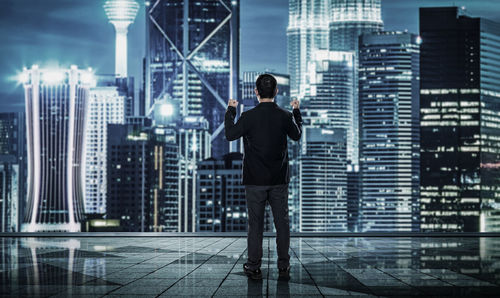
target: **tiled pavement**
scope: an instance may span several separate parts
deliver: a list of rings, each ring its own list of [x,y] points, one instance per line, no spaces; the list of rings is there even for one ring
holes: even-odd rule
[[[84,238],[1,238],[1,295],[9,297],[169,297],[185,296],[208,297],[218,296],[239,297],[269,297],[392,296],[435,296],[500,297],[500,238],[488,237],[440,238],[408,237],[404,238],[372,237],[353,237],[291,238],[291,280],[282,282],[277,278],[275,238],[264,238],[263,281],[249,280],[243,273],[242,266],[246,259],[246,238],[206,237],[177,237],[155,238],[133,237],[126,238],[104,237]]]

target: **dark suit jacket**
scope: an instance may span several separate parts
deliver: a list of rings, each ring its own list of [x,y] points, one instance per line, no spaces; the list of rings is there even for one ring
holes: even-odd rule
[[[236,114],[236,108],[228,106],[225,116],[225,136],[228,141],[233,141],[243,136],[244,148],[243,173],[242,184],[247,185],[271,185],[286,184],[290,182],[288,149],[287,148],[287,136],[296,141],[300,140],[302,132],[302,121],[301,114],[299,109],[293,109],[293,113],[281,108],[274,102],[262,102],[252,109],[242,113],[236,124],[234,121]]]

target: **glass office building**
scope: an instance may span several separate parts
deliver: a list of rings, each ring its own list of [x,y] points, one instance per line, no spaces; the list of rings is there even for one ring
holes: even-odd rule
[[[84,155],[85,153],[85,212],[91,214],[106,214],[107,177],[106,179],[108,158],[107,151],[107,133],[108,124],[125,124],[126,110],[127,94],[119,91],[118,87],[111,85],[109,86],[104,82],[98,79],[96,87],[91,88],[87,110]]]
[[[108,135],[107,148],[109,159],[107,166],[107,185],[108,197],[106,202],[107,206],[107,218],[120,220],[120,230],[130,232],[177,232],[179,219],[177,194],[179,190],[178,177],[179,173],[178,150],[175,131],[168,129],[162,129],[154,127],[146,127],[142,125],[128,123],[126,124],[108,124]]]
[[[362,35],[359,39],[359,82],[360,126],[360,180],[361,186],[359,223],[361,232],[419,231],[418,217],[419,213],[418,199],[419,177],[419,124],[418,120],[419,110],[419,37],[411,33],[395,32],[378,32]]]
[[[5,113],[0,113],[0,232],[19,232],[23,215],[23,211],[25,207],[26,193],[27,166],[26,159],[26,137],[25,130],[26,126],[24,112],[9,112]]]
[[[179,111],[179,117],[185,117],[198,115],[200,110],[208,122],[212,145],[212,152],[215,157],[220,157],[230,151],[236,151],[236,147],[231,149],[223,133],[223,122],[228,98],[239,98],[239,1],[233,0],[210,1],[192,0],[161,0],[152,2],[146,8],[146,25],[147,29],[146,38],[146,112],[158,100],[170,100]]]
[[[421,77],[420,103],[421,127],[421,230],[426,231],[500,232],[500,77],[500,24],[480,18],[467,17],[458,7],[420,8],[420,34],[422,38],[420,71]]]
[[[312,56],[313,51],[319,49],[327,50],[329,46],[329,38],[330,0],[289,0],[289,21],[287,29],[287,49],[288,53],[287,58],[288,70],[290,77],[290,90],[291,96],[300,98],[305,94],[306,82],[306,76],[308,64]]]
[[[331,14],[329,26],[330,32],[330,50],[349,51],[356,51],[358,48],[358,37],[362,34],[383,30],[383,23],[381,15],[381,0],[331,0]]]
[[[68,231],[73,232],[80,231],[80,223],[84,213],[82,179],[82,159],[86,110],[92,78],[90,71],[80,70],[73,66],[69,69],[39,69],[34,65],[32,68],[23,72],[26,106],[27,145],[28,159],[28,190],[27,207],[22,226],[22,231],[30,232],[53,231]]]
[[[347,164],[346,133],[345,129],[339,128],[304,127],[300,158],[300,203],[299,220],[300,232],[347,232]]]

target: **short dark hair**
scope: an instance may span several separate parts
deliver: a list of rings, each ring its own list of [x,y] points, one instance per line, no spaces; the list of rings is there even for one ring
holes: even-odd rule
[[[276,80],[272,75],[268,74],[260,74],[256,81],[256,87],[260,97],[263,98],[274,98],[276,94],[277,81]]]

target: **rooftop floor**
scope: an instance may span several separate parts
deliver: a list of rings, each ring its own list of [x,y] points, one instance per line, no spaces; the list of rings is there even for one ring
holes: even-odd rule
[[[289,281],[278,280],[275,238],[265,236],[263,244],[264,257],[262,267],[264,278],[260,281],[249,280],[243,273],[242,267],[246,259],[246,237],[184,237],[26,237],[1,237],[1,293],[5,296],[38,297],[166,297],[187,296],[208,297],[217,296],[240,297],[296,297],[300,296],[317,297],[362,295],[367,296],[461,296],[475,297],[500,295],[500,237],[291,237],[291,277]]]

